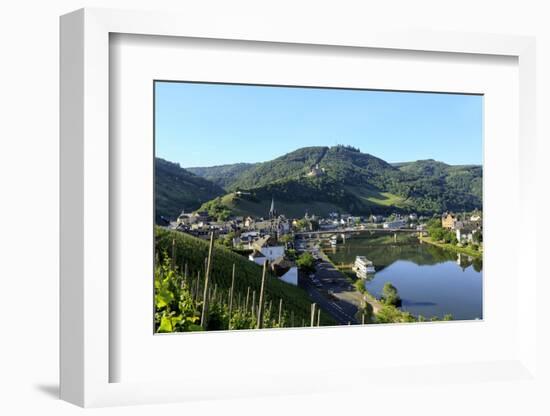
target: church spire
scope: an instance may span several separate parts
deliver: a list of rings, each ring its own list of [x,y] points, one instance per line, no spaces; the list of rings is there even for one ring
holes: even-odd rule
[[[272,195],[271,207],[270,208],[269,215],[272,219],[273,218],[276,216],[276,212],[274,202],[274,198]]]

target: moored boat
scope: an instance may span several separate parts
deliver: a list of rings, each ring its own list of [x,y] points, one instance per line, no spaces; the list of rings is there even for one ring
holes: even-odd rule
[[[368,274],[372,274],[375,273],[375,268],[373,262],[369,260],[364,256],[356,256],[356,259],[352,269],[356,274],[360,278],[366,278]]]

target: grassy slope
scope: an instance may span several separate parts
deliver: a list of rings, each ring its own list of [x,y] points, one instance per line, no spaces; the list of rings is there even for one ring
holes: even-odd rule
[[[243,298],[247,295],[247,288],[250,287],[250,294],[255,289],[257,297],[260,290],[262,267],[250,261],[246,258],[223,247],[216,246],[214,252],[211,285],[218,285],[218,290],[226,291],[230,288],[232,265],[236,264],[235,292],[237,297],[239,292]],[[171,253],[172,238],[176,240],[176,265],[180,267],[187,263],[190,275],[196,278],[198,271],[203,275],[204,261],[208,253],[208,242],[182,233],[167,230],[156,226],[156,249],[158,253]],[[266,282],[266,299],[273,301],[273,306],[278,305],[279,299],[283,299],[283,304],[286,310],[294,312],[295,322],[301,324],[302,319],[309,323],[311,302],[306,292],[296,287],[283,282],[274,277],[269,276]],[[321,320],[321,325],[334,325],[335,321],[322,311]]]
[[[325,202],[316,201],[302,202],[287,202],[276,199],[276,208],[279,213],[283,214],[289,218],[296,218],[303,217],[306,211],[311,214],[327,216],[331,212],[338,211],[339,207],[337,205]],[[240,215],[244,216],[249,215],[260,217],[267,217],[270,209],[271,199],[268,198],[257,201],[258,202],[236,197],[233,192],[222,197],[222,203],[231,209],[234,215]]]
[[[389,192],[381,192],[371,188],[355,186],[348,186],[346,189],[360,199],[364,204],[372,206],[393,206],[399,208],[406,208],[411,206],[404,197],[393,194]]]
[[[365,214],[371,209],[393,207],[403,209],[412,208],[409,202],[403,197],[386,192],[380,192],[371,188],[346,186],[346,191],[358,198],[360,202],[365,206]],[[276,198],[276,207],[279,212],[290,218],[303,217],[306,211],[311,214],[326,216],[331,212],[347,212],[348,208],[334,203],[310,200],[302,202],[294,202],[281,200]],[[222,197],[222,203],[226,206],[236,215],[251,215],[261,217],[267,216],[271,202],[271,198],[265,198],[253,201],[237,197],[233,192]]]

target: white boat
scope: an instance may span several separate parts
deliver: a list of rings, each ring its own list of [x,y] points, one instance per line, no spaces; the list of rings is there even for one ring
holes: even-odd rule
[[[332,236],[329,241],[331,246],[334,247],[337,245],[337,236]]]
[[[356,273],[357,277],[362,278],[366,278],[368,274],[375,273],[375,268],[372,261],[368,260],[365,256],[356,256],[356,259],[352,269]]]

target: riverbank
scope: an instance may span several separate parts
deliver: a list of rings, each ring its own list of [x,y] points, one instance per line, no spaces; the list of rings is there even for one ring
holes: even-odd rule
[[[364,287],[364,282],[361,280],[363,290],[359,291],[363,296],[364,301],[370,304],[372,307],[373,312],[375,315],[379,313],[383,306],[383,304],[373,295]]]
[[[434,245],[441,248],[468,255],[475,258],[482,258],[483,253],[466,247],[459,247],[453,244],[443,243],[433,241],[430,237],[418,236],[419,241]]]
[[[329,263],[344,276],[349,279],[353,286],[356,290],[352,292],[348,292],[352,298],[352,300],[359,308],[363,302],[369,303],[375,316],[382,308],[382,303],[365,289],[363,285],[363,291],[358,291],[352,279],[350,278],[347,270],[351,270],[350,268],[345,266],[343,267],[339,266],[332,261],[329,256],[320,249],[319,252],[320,257],[325,261]]]

